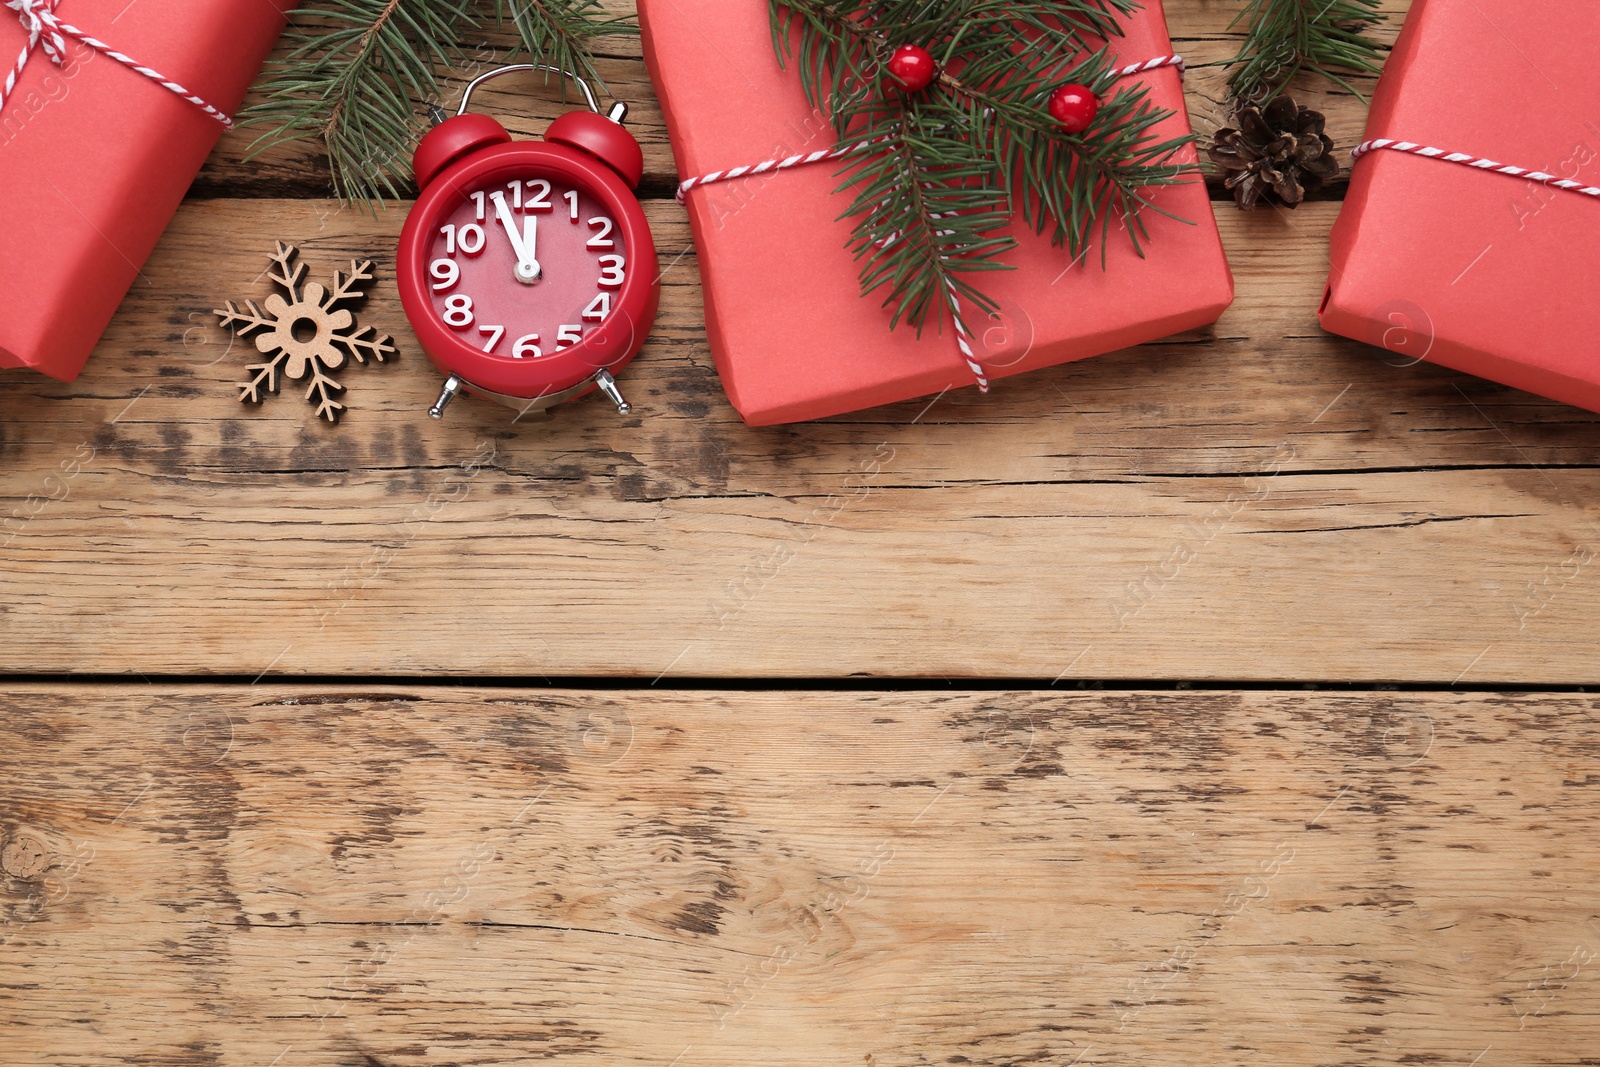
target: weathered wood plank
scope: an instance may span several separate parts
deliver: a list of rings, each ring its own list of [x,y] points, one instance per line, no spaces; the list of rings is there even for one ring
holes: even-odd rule
[[[252,157],[251,148],[263,130],[248,127],[227,134],[197,180],[194,196],[324,196],[329,192],[327,161],[319,145],[305,142],[274,147]],[[1191,69],[1185,86],[1192,120],[1197,132],[1208,136],[1226,122],[1224,62],[1236,54],[1241,33],[1228,27],[1240,5],[1196,0],[1170,0],[1165,6],[1175,48],[1187,58]],[[636,39],[609,39],[596,65],[614,96],[631,104],[630,127],[645,147],[646,175],[643,187],[649,196],[668,196],[678,177],[662,117]],[[536,136],[563,108],[557,88],[545,89],[536,82],[484,88],[481,109],[502,119],[516,136]],[[1365,106],[1348,92],[1307,79],[1301,94],[1306,104],[1326,111],[1331,132],[1343,149],[1358,141],[1365,119]],[[514,38],[491,27],[475,34],[462,68],[442,81],[444,101],[455,102],[469,77],[505,60]],[[1371,32],[1377,40],[1391,41],[1410,0],[1386,0],[1391,21]],[[608,0],[608,9],[632,13],[632,0]],[[1375,79],[1359,77],[1351,82],[1366,96]],[[284,55],[290,46],[285,40],[274,54]],[[1216,185],[1214,168],[1206,167]]]
[[[1600,738],[1596,697],[1239,693],[762,693],[31,686],[13,692],[0,725],[0,1042],[7,1064],[505,1065],[574,1054],[614,1064],[1275,1064],[1582,1065],[1600,1045],[1600,928],[1593,841]]]
[[[226,202],[186,205],[83,378],[68,386],[16,371],[0,376],[4,603],[0,608],[0,670],[295,672],[835,676],[855,674],[1045,677],[1595,682],[1600,604],[1594,596],[1600,417],[1319,334],[1313,316],[1332,205],[1311,205],[1295,215],[1220,213],[1239,276],[1239,301],[1212,332],[999,383],[987,399],[970,390],[804,426],[750,430],[725,405],[707,352],[692,252],[670,269],[657,337],[625,376],[635,416],[587,403],[531,425],[492,405],[463,401],[438,425],[422,414],[439,381],[407,333],[388,277],[364,316],[402,337],[398,362],[346,372],[352,409],[337,429],[319,423],[293,392],[255,410],[234,401],[245,358],[208,319],[220,298],[254,292],[269,234],[300,243],[319,273],[360,254],[386,262],[400,212],[373,219],[320,202]],[[689,244],[679,208],[650,209],[666,263]]]

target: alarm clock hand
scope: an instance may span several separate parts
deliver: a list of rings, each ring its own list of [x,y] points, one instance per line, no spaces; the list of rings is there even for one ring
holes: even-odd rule
[[[526,258],[518,267],[518,280],[524,280],[523,274],[525,265],[530,276],[527,280],[536,282],[543,273],[537,258],[537,217],[530,215],[523,218],[523,241]]]
[[[504,192],[496,191],[490,195],[494,202],[497,216],[518,261],[514,273],[517,279],[525,284],[531,284],[539,279],[541,272],[540,265],[535,257],[536,247],[536,220],[531,216],[525,219],[526,228],[520,232],[510,209],[505,202]]]

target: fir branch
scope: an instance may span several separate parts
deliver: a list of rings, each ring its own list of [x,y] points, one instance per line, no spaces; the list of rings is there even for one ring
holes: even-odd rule
[[[1140,215],[1145,207],[1169,214],[1150,203],[1143,190],[1179,183],[1194,172],[1192,167],[1172,161],[1178,152],[1194,139],[1187,135],[1157,141],[1153,130],[1172,114],[1149,104],[1147,87],[1138,82],[1117,90],[1119,66],[1104,49],[1038,83],[1005,77],[1011,58],[990,53],[964,67],[954,89],[983,108],[972,117],[998,160],[1013,207],[1037,233],[1054,224],[1052,239],[1076,259],[1089,249],[1097,221],[1103,263],[1113,222],[1125,219],[1134,249],[1141,249],[1140,238],[1149,236]],[[1052,92],[1066,84],[1085,84],[1104,101],[1094,125],[1082,135],[1066,135],[1050,118],[1045,107]]]
[[[851,178],[841,190],[855,186],[857,195],[846,213],[857,217],[850,245],[859,264],[863,296],[882,288],[889,290],[883,304],[894,307],[891,328],[904,318],[920,331],[930,315],[937,318],[950,290],[988,313],[999,307],[961,275],[1007,267],[995,257],[1015,247],[1012,238],[994,234],[1009,221],[1009,213],[996,205],[1004,193],[985,183],[995,169],[978,141],[946,138],[937,109],[910,109],[862,132],[879,146],[847,168]]]
[[[410,149],[421,129],[414,101],[437,96],[436,70],[458,55],[462,34],[475,23],[466,0],[311,0],[292,14],[289,35],[294,45],[283,59],[271,64],[262,84],[264,99],[241,113],[245,123],[272,126],[252,147],[252,153],[286,141],[319,138],[326,143],[335,193],[342,199],[369,203],[402,194],[395,175],[404,173]]]
[[[813,106],[825,106],[840,126],[842,105],[873,89],[887,54],[902,43],[927,46],[946,64],[958,54],[973,55],[985,44],[1013,44],[1025,52],[1011,55],[1012,69],[1040,51],[1059,57],[1064,50],[1088,50],[1089,40],[1122,35],[1119,20],[1142,7],[1140,0],[958,0],[954,3],[919,0],[771,0],[771,27],[774,45],[781,62],[794,54],[793,38],[799,36],[798,68],[806,92]]]
[[[1363,35],[1363,29],[1385,18],[1378,10],[1378,0],[1252,0],[1232,23],[1248,22],[1247,34],[1238,55],[1226,65],[1233,68],[1229,83],[1232,96],[1241,103],[1263,106],[1273,99],[1302,71],[1320,75],[1364,100],[1361,94],[1336,72],[1378,74],[1381,70],[1380,58],[1387,47]]]
[[[527,53],[534,61],[580,75],[597,85],[603,83],[593,63],[593,50],[602,38],[610,36],[637,36],[637,25],[623,16],[606,16],[600,0],[495,0],[496,17],[503,21],[509,5],[511,20],[517,29]],[[564,92],[572,88],[563,80]]]
[[[1137,0],[770,0],[771,33],[780,62],[794,66],[809,100],[829,116],[841,141],[862,143],[840,171],[854,196],[846,215],[855,219],[850,245],[859,263],[863,295],[883,289],[893,325],[906,320],[919,330],[949,304],[948,293],[985,312],[996,308],[970,276],[1011,267],[1001,259],[1015,244],[1002,230],[1016,215],[1079,258],[1098,236],[1104,251],[1114,222],[1125,221],[1135,250],[1146,233],[1139,213],[1151,204],[1143,190],[1188,179],[1195,168],[1173,161],[1192,137],[1159,138],[1154,129],[1171,114],[1152,105],[1142,84],[1117,89],[1117,67],[1102,42],[1121,33],[1119,20],[1139,7]],[[927,46],[941,67],[940,77],[924,92],[904,95],[887,82],[886,61],[903,43]],[[1066,134],[1048,113],[1048,100],[1058,86],[1085,83],[1103,99],[1097,122],[1082,135]]]
[[[242,124],[268,127],[251,147],[252,156],[285,141],[320,140],[326,145],[335,195],[348,202],[372,204],[407,193],[411,149],[425,129],[420,105],[439,98],[439,72],[454,67],[461,58],[464,38],[488,16],[511,19],[532,62],[560,66],[596,80],[590,48],[598,38],[637,31],[622,18],[598,17],[599,0],[307,0],[291,16],[289,54],[269,64],[259,88],[264,98],[241,113]]]

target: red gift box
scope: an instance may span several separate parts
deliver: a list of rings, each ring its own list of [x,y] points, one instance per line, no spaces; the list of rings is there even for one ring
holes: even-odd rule
[[[710,346],[731,402],[748,424],[765,425],[818,418],[975,384],[947,319],[939,329],[930,321],[921,338],[905,324],[891,332],[881,294],[860,295],[857,264],[847,247],[849,193],[837,193],[839,163],[831,161],[693,188],[686,199],[702,275]],[[1075,266],[1066,251],[1021,225],[1011,228],[1019,246],[1004,258],[1018,269],[984,274],[979,286],[1001,305],[998,321],[973,314],[974,346],[987,378],[997,378],[1111,351],[1209,324],[1232,302],[1232,284],[1205,186],[1197,179],[1152,191],[1151,199],[1186,222],[1145,211],[1150,237],[1142,259],[1114,226],[1104,271],[1098,246]],[[807,101],[795,70],[780,68],[772,44],[765,0],[639,0],[646,55],[684,179],[834,146],[833,128]],[[1150,0],[1111,44],[1125,66],[1172,53],[1159,2]],[[1161,140],[1189,132],[1179,72],[1170,66],[1146,72],[1153,103],[1175,113],[1153,131]],[[1193,162],[1192,148],[1178,158]]]
[[[1365,142],[1374,145],[1354,163],[1350,189],[1330,239],[1332,271],[1319,317],[1327,330],[1590,409],[1600,411],[1600,366],[1595,339],[1600,331],[1600,177],[1600,5],[1591,0],[1549,0],[1531,7],[1520,0],[1415,0],[1374,95]]]
[[[59,64],[38,44],[0,114],[0,367],[31,367],[62,381],[74,380],[225,126],[200,106],[67,33]],[[128,5],[59,0],[53,15],[227,114],[237,108],[283,27],[293,0],[140,0]],[[29,39],[18,12],[0,7],[0,54],[9,71]],[[52,4],[37,0],[33,7],[48,13]]]

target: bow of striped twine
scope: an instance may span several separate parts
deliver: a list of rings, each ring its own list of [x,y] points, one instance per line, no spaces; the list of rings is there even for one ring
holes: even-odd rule
[[[194,105],[230,129],[235,125],[231,117],[182,86],[70,24],[63,22],[54,12],[60,0],[4,0],[5,6],[17,13],[20,23],[27,34],[27,41],[0,89],[0,107],[4,107],[34,52],[40,48],[57,67],[67,64],[66,38],[71,37],[160,85]]]
[[[53,8],[60,0],[5,0],[6,6],[18,12],[21,23],[28,34],[28,44],[18,65],[18,71],[25,63],[25,57],[41,44],[47,55],[58,65],[63,63],[66,45],[64,38],[55,26],[60,23],[53,13]],[[8,78],[7,92],[13,87]]]

